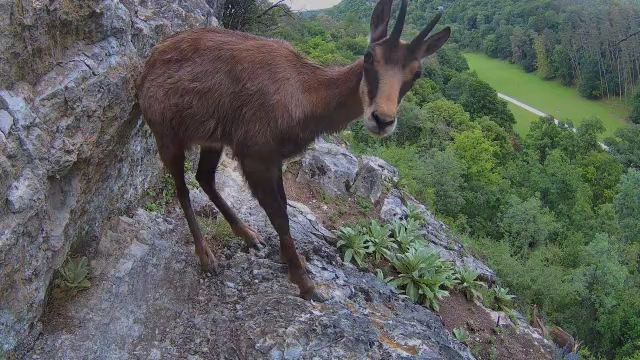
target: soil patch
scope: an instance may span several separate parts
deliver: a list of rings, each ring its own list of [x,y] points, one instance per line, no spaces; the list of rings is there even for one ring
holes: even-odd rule
[[[367,223],[372,220],[380,221],[379,215],[384,194],[374,205],[369,200],[352,195],[341,198],[328,196],[320,189],[314,186],[307,184],[301,184],[296,180],[300,169],[300,162],[292,162],[287,164],[287,168],[283,176],[283,180],[285,189],[288,199],[301,203],[309,207],[316,216],[321,224],[330,230],[336,230],[343,226],[352,226],[359,223]]]
[[[446,328],[452,332],[456,328],[465,330],[469,332],[470,338],[467,344],[477,359],[482,360],[504,359],[515,360],[536,360],[551,359],[550,355],[545,352],[531,337],[517,332],[515,328],[497,328],[495,322],[487,311],[474,303],[469,301],[461,294],[452,292],[450,296],[440,301],[440,315]]]

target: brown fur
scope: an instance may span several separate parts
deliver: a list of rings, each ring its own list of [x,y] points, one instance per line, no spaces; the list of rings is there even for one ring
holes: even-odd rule
[[[167,39],[153,49],[137,84],[138,99],[143,116],[154,134],[161,159],[175,180],[177,195],[194,239],[196,252],[205,271],[216,271],[217,262],[203,238],[192,208],[184,176],[185,149],[198,144],[201,150],[196,179],[238,236],[242,237],[250,247],[261,247],[263,243],[258,234],[243,223],[215,189],[215,172],[224,146],[229,147],[238,159],[248,184],[279,236],[281,257],[288,264],[290,280],[298,285],[302,298],[322,300],[305,269],[304,260],[298,255],[290,233],[286,197],[282,181],[282,163],[284,159],[300,152],[319,135],[343,129],[366,110],[367,127],[378,134],[387,136],[395,127],[395,113],[400,99],[413,84],[415,72],[420,69],[419,60],[440,48],[449,38],[450,32],[448,28],[433,36],[416,42],[430,45],[411,47],[399,40],[408,0],[402,0],[400,16],[391,37],[385,38],[392,0],[380,0],[374,11],[371,30],[380,39],[372,44],[381,60],[377,65],[367,64],[361,59],[344,68],[324,68],[306,60],[284,42],[221,29],[198,29],[184,32]],[[376,80],[375,89],[384,96],[372,96],[362,75],[366,72]],[[379,111],[383,116],[372,117]]]
[[[178,142],[183,146],[212,144],[229,146],[237,157],[246,153],[259,153],[287,157],[301,151],[319,134],[342,130],[354,119],[361,115],[363,110],[358,93],[362,75],[362,61],[345,68],[323,68],[305,60],[286,43],[241,33],[216,28],[187,31],[168,39],[153,50],[137,86],[140,104],[154,104],[154,106],[143,106],[143,114],[160,143],[160,147]]]
[[[553,326],[548,329],[543,320],[539,317],[537,304],[534,304],[532,308],[532,314],[530,324],[533,327],[539,330],[544,338],[551,337],[551,340],[560,348],[568,352],[577,353],[581,347],[581,342],[576,340],[568,333],[558,326]]]
[[[547,338],[549,334],[547,329],[544,323],[543,319],[540,318],[538,312],[538,308],[536,304],[534,304],[532,308],[532,313],[530,325],[535,328],[539,330],[544,338]]]
[[[558,347],[567,351],[577,353],[581,346],[581,342],[577,341],[569,334],[561,328],[557,326],[553,326],[550,330],[551,339]]]

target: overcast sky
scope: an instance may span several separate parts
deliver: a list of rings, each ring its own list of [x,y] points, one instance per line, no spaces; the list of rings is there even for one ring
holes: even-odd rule
[[[290,5],[293,10],[312,10],[328,8],[333,6],[340,2],[340,0],[285,0]]]

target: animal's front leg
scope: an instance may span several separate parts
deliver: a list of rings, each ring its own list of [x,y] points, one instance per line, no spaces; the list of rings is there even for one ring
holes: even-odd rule
[[[326,297],[317,292],[314,283],[308,275],[303,261],[297,252],[293,239],[290,234],[289,223],[287,212],[287,204],[282,183],[281,161],[266,161],[262,159],[244,158],[240,160],[243,172],[254,195],[267,214],[280,239],[280,247],[281,257],[288,265],[289,280],[299,287],[301,297],[308,300],[325,301]]]

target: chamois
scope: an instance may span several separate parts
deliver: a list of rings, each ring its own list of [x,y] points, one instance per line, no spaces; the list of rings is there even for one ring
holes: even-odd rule
[[[257,232],[241,221],[215,188],[215,173],[223,148],[228,147],[239,162],[245,179],[279,236],[281,257],[288,266],[289,279],[299,287],[301,298],[321,301],[326,298],[315,290],[314,283],[308,275],[290,234],[286,195],[282,181],[282,160],[301,152],[320,134],[337,132],[362,115],[367,129],[374,134],[383,137],[392,133],[396,126],[396,112],[401,99],[421,75],[421,60],[434,53],[450,38],[450,27],[428,37],[442,15],[441,10],[410,44],[400,40],[409,0],[402,0],[397,20],[389,36],[388,28],[393,0],[379,0],[372,14],[369,46],[364,56],[348,66],[340,68],[325,68],[308,61],[285,42],[217,28],[195,29],[176,34],[153,48],[136,85],[139,105],[145,120],[155,137],[160,158],[174,179],[177,195],[195,242],[195,250],[203,270],[216,272],[217,261],[204,241],[189,200],[189,192],[184,179],[185,149],[200,145],[200,156],[196,177],[200,185],[231,226],[235,234],[243,238],[248,246],[261,248],[265,244]]]
[[[546,338],[548,337],[548,330],[545,325],[543,319],[540,318],[538,312],[538,308],[537,304],[533,304],[532,308],[532,312],[530,324],[533,327],[539,329],[543,337]]]
[[[578,341],[572,336],[561,328],[557,326],[550,327],[550,335],[553,342],[560,348],[564,351],[568,353],[576,353],[580,350],[582,343]]]
[[[557,326],[553,326],[549,328],[545,325],[543,319],[539,317],[537,304],[533,304],[532,309],[532,313],[530,323],[531,326],[539,330],[544,338],[551,337],[551,340],[562,350],[567,353],[577,353],[580,349],[582,345],[581,341],[577,340],[572,336],[561,328]]]

